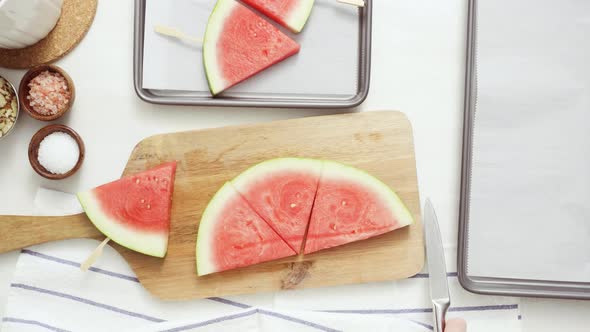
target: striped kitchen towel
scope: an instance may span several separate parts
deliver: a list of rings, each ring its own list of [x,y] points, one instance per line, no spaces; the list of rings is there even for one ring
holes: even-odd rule
[[[281,329],[287,331],[432,331],[432,322],[428,291],[428,273],[425,271],[411,278],[399,281],[229,297],[177,302],[159,301],[144,290],[127,264],[114,249],[107,247],[98,262],[85,274],[77,268],[99,242],[92,240],[68,240],[22,249],[10,288],[5,313],[0,328],[1,332],[24,331],[276,331]],[[448,275],[453,303],[449,315],[467,318],[471,331],[520,331],[521,320],[519,302],[517,298],[481,296],[465,292],[458,283],[456,273],[452,272]],[[41,214],[62,214],[78,208],[71,196],[40,189],[35,204]],[[455,248],[447,248],[448,271],[455,271]],[[50,210],[55,206],[61,206],[60,211]]]

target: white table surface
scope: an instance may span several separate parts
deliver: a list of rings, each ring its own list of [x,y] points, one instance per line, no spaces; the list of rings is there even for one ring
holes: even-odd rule
[[[158,133],[335,113],[343,111],[257,109],[231,109],[159,106],[144,103],[135,95],[132,76],[133,28],[133,1],[101,0],[94,24],[84,41],[69,55],[57,63],[68,71],[76,83],[77,97],[74,108],[67,116],[56,122],[66,124],[78,131],[85,141],[87,152],[85,163],[76,176],[62,181],[48,181],[36,175],[28,163],[27,148],[31,135],[44,125],[22,113],[14,133],[0,142],[0,214],[31,214],[35,191],[40,186],[71,192],[101,184],[119,176],[134,145],[144,137]],[[418,174],[422,199],[430,196],[436,207],[445,243],[456,243],[461,147],[463,85],[467,0],[434,0],[414,1],[388,0],[375,2],[372,71],[372,78],[369,98],[355,111],[399,109],[408,115],[414,128]],[[536,299],[523,299],[522,310],[525,331],[582,331],[590,326],[590,302]],[[16,253],[0,254],[0,318],[4,309],[6,294],[17,257]],[[0,69],[0,74],[16,83],[24,72]]]

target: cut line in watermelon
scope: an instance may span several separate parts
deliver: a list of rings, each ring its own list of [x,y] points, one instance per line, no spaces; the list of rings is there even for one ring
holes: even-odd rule
[[[234,0],[219,0],[209,18],[203,42],[203,59],[208,83],[213,96],[237,84],[279,62],[299,52],[301,46],[268,22],[243,5]]]
[[[411,224],[413,220],[411,214],[394,191],[381,181],[362,170],[331,161],[324,161],[317,195],[314,204],[307,234],[304,252],[306,254],[356,241],[367,239]]]
[[[204,211],[200,222],[197,236],[196,255],[197,272],[199,276],[246,266],[295,255],[297,255],[253,209],[247,203],[228,181],[217,193],[216,193]]]
[[[296,33],[300,33],[307,21],[314,5],[314,0],[241,0],[245,3],[254,8],[278,23]]]
[[[176,167],[176,162],[169,162],[143,172],[120,179],[100,186],[86,192],[79,192],[77,196],[82,206],[92,223],[104,234],[115,242],[132,250],[148,255],[158,257],[164,257],[167,250],[170,223],[171,203]]]
[[[298,158],[282,158],[263,162],[249,168],[234,179],[231,183],[259,216],[296,252],[300,252],[310,216],[317,189],[322,166],[322,162],[317,160]]]

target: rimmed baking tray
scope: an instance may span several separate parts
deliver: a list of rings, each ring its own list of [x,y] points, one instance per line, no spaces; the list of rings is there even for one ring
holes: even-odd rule
[[[355,107],[362,103],[368,95],[370,78],[372,13],[372,0],[367,0],[365,8],[359,8],[355,18],[354,36],[351,41],[355,43],[354,50],[355,66],[346,65],[341,71],[352,77],[344,92],[316,92],[310,88],[299,91],[292,91],[280,86],[276,77],[271,85],[267,80],[265,88],[246,82],[239,85],[220,96],[212,97],[208,90],[202,88],[198,90],[149,88],[144,88],[144,61],[146,57],[144,50],[146,35],[146,9],[148,0],[135,0],[134,62],[134,84],[137,95],[146,102],[160,104],[204,106],[228,106],[294,108],[315,108],[326,109]],[[318,81],[313,75],[323,67],[303,66],[298,69],[302,71],[311,70],[306,74],[307,82],[303,81],[303,75],[291,76],[286,74],[279,78],[289,82],[296,81],[303,85],[318,84],[311,81]],[[328,1],[340,6],[347,6],[331,0],[316,0],[315,12],[319,6],[325,6]],[[200,65],[200,60],[195,59],[195,65]],[[329,27],[330,21],[321,22]],[[258,87],[252,91],[247,90],[253,86]],[[263,90],[269,86],[276,86],[277,89],[270,88]],[[308,45],[302,44],[302,50]],[[205,21],[197,23],[203,25]],[[317,66],[323,65],[319,62]]]
[[[461,285],[466,289],[475,293],[511,296],[542,297],[578,299],[590,299],[590,282],[576,282],[556,280],[539,280],[520,278],[478,276],[469,274],[468,267],[470,231],[470,213],[472,182],[474,124],[477,104],[477,35],[478,31],[477,16],[478,0],[470,0],[468,10],[467,60],[466,65],[464,112],[463,150],[461,178],[461,194],[459,218],[458,255],[458,275]],[[489,248],[493,250],[497,248]]]

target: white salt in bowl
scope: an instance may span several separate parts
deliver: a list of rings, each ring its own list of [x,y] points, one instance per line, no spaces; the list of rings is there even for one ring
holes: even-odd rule
[[[56,180],[64,179],[74,174],[81,166],[83,162],[85,154],[85,147],[80,135],[72,129],[64,125],[58,124],[53,124],[41,128],[31,139],[28,152],[30,164],[36,173],[47,179]],[[44,167],[39,160],[39,148],[43,140],[48,136],[57,132],[61,132],[70,135],[74,140],[78,146],[79,153],[77,162],[69,171],[62,173],[53,173]]]

